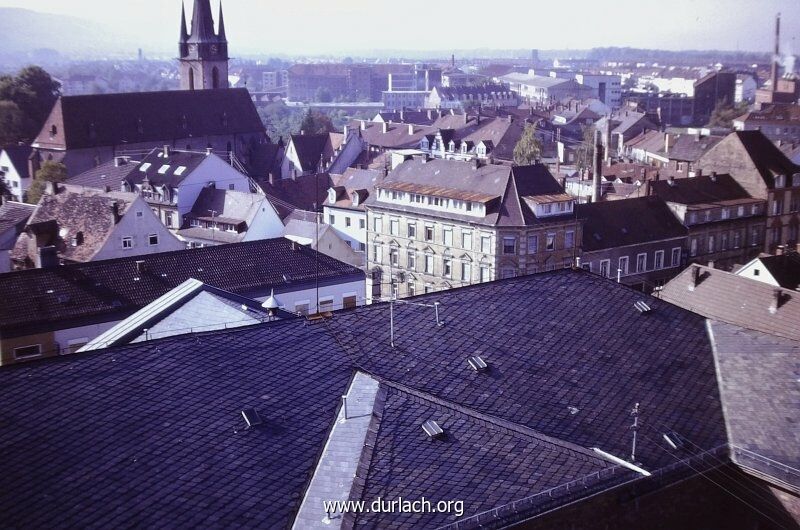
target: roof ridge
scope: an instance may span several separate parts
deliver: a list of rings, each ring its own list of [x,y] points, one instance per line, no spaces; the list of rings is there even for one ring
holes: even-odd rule
[[[450,409],[458,413],[469,416],[479,421],[489,424],[496,428],[513,431],[521,435],[536,439],[545,443],[558,446],[562,448],[582,455],[591,459],[608,464],[608,461],[600,457],[589,449],[567,441],[547,435],[529,427],[504,419],[440,398],[428,393],[390,380],[377,375],[372,374],[380,383],[392,388],[433,404]]]

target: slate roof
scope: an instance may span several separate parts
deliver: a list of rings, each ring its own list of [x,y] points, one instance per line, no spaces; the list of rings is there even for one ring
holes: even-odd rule
[[[303,210],[312,211],[319,209],[327,197],[327,193],[332,184],[331,176],[327,173],[298,176],[290,179],[276,179],[272,182],[261,183],[261,187],[272,202],[273,198],[284,204],[282,218],[290,212],[284,210],[295,208]]]
[[[116,160],[111,160],[72,177],[68,179],[67,184],[102,190],[108,188],[112,190],[118,191],[122,189],[122,183],[132,172],[136,171],[138,164],[130,160],[126,160],[120,164]]]
[[[380,186],[388,189],[404,186],[415,189],[420,193],[438,194],[442,196],[482,202],[488,202],[486,215],[482,218],[452,213],[445,214],[448,218],[493,226],[523,226],[539,222],[523,198],[538,195],[562,194],[563,190],[544,165],[516,166],[493,164],[483,165],[474,170],[472,163],[454,160],[434,159],[426,162],[412,159],[404,162],[391,171]],[[367,204],[385,209],[392,209],[430,215],[432,211],[408,205],[399,205],[380,201],[375,195],[368,199]],[[554,218],[544,218],[541,222],[547,222]],[[558,216],[555,220],[563,220],[564,216]]]
[[[490,98],[496,95],[510,96],[512,93],[508,88],[501,84],[486,84],[488,85],[469,86],[434,87],[434,89],[443,100],[460,100],[470,96],[474,98]]]
[[[712,319],[793,340],[800,340],[800,299],[795,291],[775,287],[765,283],[731,273],[699,265],[692,265],[665,285],[659,293],[661,299]],[[780,293],[780,302],[776,310],[771,310],[775,305],[777,293]],[[693,280],[696,273],[699,281]]]
[[[36,208],[36,206],[17,202],[9,201],[0,205],[0,236],[13,229],[18,233],[22,230],[30,217]]]
[[[649,196],[645,197],[576,205],[578,217],[585,221],[583,233],[582,250],[586,252],[686,237],[688,231],[675,216],[664,201],[657,197]]]
[[[170,91],[88,95],[82,96],[62,96],[57,102],[34,143],[34,147],[77,149],[99,146],[119,146],[126,143],[133,144],[167,139],[266,132],[246,88],[233,89]],[[52,139],[50,133],[52,124],[57,124],[57,133]]]
[[[676,462],[658,441],[663,428],[675,430],[698,445],[692,454],[724,446],[726,438],[711,346],[703,318],[656,299],[648,300],[654,312],[643,316],[633,307],[643,294],[582,271],[565,270],[495,282],[415,298],[424,303],[439,301],[445,325],[437,326],[431,308],[405,304],[395,309],[395,348],[389,346],[388,306],[383,303],[338,313],[320,324],[291,320],[228,331],[170,338],[132,346],[8,367],[0,371],[2,422],[0,445],[8,461],[0,480],[0,506],[10,526],[107,526],[111,525],[224,526],[234,525],[288,527],[292,522],[355,369],[369,373],[389,389],[376,433],[363,454],[364,499],[377,491],[403,492],[403,498],[447,499],[451,494],[464,501],[465,518],[494,503],[540,494],[547,488],[609,467],[587,451],[593,446],[624,458],[630,452],[630,409],[637,401],[651,431],[638,442],[636,460],[654,474]],[[448,429],[444,440],[426,440],[419,425],[434,414]],[[257,406],[265,425],[245,430],[239,410]],[[398,515],[399,525],[425,527],[443,520]],[[488,362],[489,370],[479,374],[468,367],[466,357],[478,353]],[[571,491],[572,501],[593,491],[592,479]],[[616,323],[596,317],[599,305]],[[694,472],[680,464],[681,478]]]
[[[761,131],[738,131],[733,133],[741,144],[769,187],[774,187],[774,174],[791,175],[796,172],[800,171],[800,167],[789,160],[774,143],[769,140]]]
[[[679,134],[665,133],[656,130],[649,130],[626,144],[626,146],[647,151],[654,154],[671,160],[695,162],[707,151],[724,139],[720,136],[705,136],[690,134]],[[665,150],[665,134],[670,134],[670,146],[668,151]]]
[[[341,175],[331,175],[333,187],[341,187],[341,192],[337,197],[336,201],[332,203],[326,198],[324,205],[335,207],[364,210],[364,202],[368,197],[374,193],[375,186],[383,181],[383,173],[377,170],[365,169],[349,168]],[[360,193],[358,206],[353,206],[353,198],[356,193]]]
[[[115,230],[120,218],[124,217],[138,197],[136,194],[116,191],[106,193],[98,190],[69,186],[60,186],[56,195],[44,194],[29,219],[26,230],[37,230],[36,225],[55,221],[54,228],[39,232],[45,237],[45,246],[53,245],[57,248],[59,257],[70,262],[85,262],[90,260],[101,250]],[[12,253],[12,259],[16,261],[35,260],[35,256],[29,254],[28,242],[30,235],[26,233],[20,236]],[[83,240],[73,247],[71,239],[77,236]]]
[[[162,147],[151,150],[137,165],[136,170],[129,173],[125,180],[135,184],[141,183],[146,176],[152,186],[163,185],[175,188],[197,168],[206,161],[208,157],[217,155],[197,152],[170,149],[167,157]],[[230,171],[235,171],[232,167]]]
[[[782,288],[797,290],[800,285],[800,255],[795,251],[786,251],[783,255],[761,256],[757,258],[775,279]]]
[[[29,178],[29,171],[28,158],[31,156],[32,148],[27,145],[10,145],[1,148],[0,150],[5,151],[21,178]]]
[[[752,198],[733,177],[727,174],[719,174],[714,177],[710,175],[702,175],[693,178],[651,181],[651,193],[668,202],[690,205],[703,204],[720,204],[729,201],[735,201]]]
[[[785,339],[719,322],[710,322],[709,326],[713,336],[718,367],[722,402],[734,461],[748,471],[779,485],[788,485],[796,494],[800,494],[800,438],[800,429],[796,428],[800,421],[800,387],[797,380],[800,373],[800,342]]]
[[[244,222],[249,226],[261,208],[273,208],[265,196],[254,193],[208,187],[204,187],[198,196],[189,216],[233,224]],[[214,211],[214,216],[210,213]]]
[[[0,274],[0,299],[7,301],[0,305],[0,330],[22,333],[30,328],[60,329],[76,320],[91,318],[119,319],[131,314],[189,278],[194,278],[218,288],[248,297],[267,296],[273,287],[277,293],[295,289],[315,279],[318,269],[321,282],[335,282],[363,275],[363,271],[302,246],[295,247],[287,239],[278,238],[255,241],[84,263],[47,269],[37,269]],[[137,261],[144,262],[145,273],[137,272]],[[29,296],[19,297],[24,292]]]
[[[326,146],[330,140],[330,134],[304,134],[302,135],[291,135],[290,143],[294,146],[297,156],[299,162],[303,171],[317,171]]]
[[[800,105],[769,105],[759,110],[753,110],[737,118],[736,121],[743,121],[746,123],[762,124],[766,123],[771,124],[778,124],[784,126],[795,126],[800,125]]]

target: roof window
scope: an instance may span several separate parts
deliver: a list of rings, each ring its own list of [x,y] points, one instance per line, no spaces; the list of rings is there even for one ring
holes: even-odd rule
[[[477,356],[471,356],[467,359],[468,365],[476,372],[483,372],[488,369],[488,365],[481,357],[476,355]]]
[[[433,420],[427,420],[422,424],[422,428],[429,438],[434,439],[438,439],[444,436],[444,432],[437,422]]]

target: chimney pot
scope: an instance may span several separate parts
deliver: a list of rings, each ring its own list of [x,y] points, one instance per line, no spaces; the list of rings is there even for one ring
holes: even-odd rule
[[[171,147],[168,145],[164,145],[163,148],[163,154],[164,158],[168,158],[170,155],[171,151]]]

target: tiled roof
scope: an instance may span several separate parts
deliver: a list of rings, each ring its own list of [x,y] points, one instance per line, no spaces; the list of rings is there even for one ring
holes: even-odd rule
[[[800,125],[800,105],[770,105],[760,110],[752,111],[736,119],[746,122],[760,123],[777,123],[782,125],[795,126]]]
[[[794,291],[775,287],[759,281],[727,272],[699,265],[692,265],[665,285],[658,296],[669,302],[712,319],[793,340],[800,340],[800,299]]]
[[[594,446],[625,459],[631,450],[631,408],[638,402],[647,434],[639,438],[635,460],[652,473],[676,462],[660,442],[662,429],[674,430],[697,445],[692,454],[725,445],[726,438],[711,347],[703,318],[656,299],[648,300],[654,311],[643,316],[633,306],[644,297],[639,292],[581,271],[566,270],[500,281],[416,297],[422,303],[440,302],[441,327],[429,307],[402,305],[395,308],[395,348],[389,345],[389,305],[379,304],[342,312],[319,324],[293,320],[228,331],[179,337],[0,369],[0,409],[4,411],[0,442],[8,463],[0,477],[0,489],[15,494],[0,496],[4,522],[12,526],[102,526],[134,524],[180,526],[291,526],[354,370],[370,374],[387,388],[387,398],[360,467],[364,499],[378,493],[436,500],[463,500],[466,518],[494,505],[548,492],[546,488],[585,476],[571,491],[572,500],[589,494],[608,465],[589,452]],[[453,521],[416,514],[387,519],[365,517],[363,525],[429,526]],[[429,418],[439,420],[446,430],[443,440],[428,440],[420,427]],[[245,430],[239,411],[256,406],[265,424]],[[467,356],[482,355],[489,369],[478,374],[468,366]],[[694,472],[681,464],[682,477]]]
[[[698,176],[693,178],[651,181],[651,193],[668,202],[691,205],[696,204],[711,204],[752,198],[733,177],[727,174],[720,174],[715,176],[709,175]]]
[[[582,248],[585,252],[685,237],[688,231],[675,216],[663,200],[653,196],[645,197],[576,205],[578,217],[585,220]]]
[[[127,316],[188,279],[194,278],[215,287],[246,296],[266,296],[273,287],[277,293],[293,289],[312,281],[318,273],[321,281],[329,282],[363,274],[361,270],[301,246],[296,247],[287,239],[278,238],[247,242],[77,264],[47,269],[38,269],[0,274],[0,299],[5,301],[0,307],[0,329],[22,331],[24,326],[34,327],[43,325],[52,328],[76,319],[114,315]],[[144,272],[137,272],[137,260],[144,263]],[[26,298],[18,295],[27,292]]]
[[[332,183],[335,187],[339,187],[343,188],[343,192],[337,197],[337,201],[332,204],[327,198],[324,205],[359,209],[364,210],[363,202],[374,192],[375,186],[383,181],[383,173],[377,170],[349,168],[341,175],[331,175]],[[360,193],[359,202],[358,206],[353,206],[352,202],[354,193]]]
[[[116,191],[107,193],[92,189],[59,185],[59,191],[55,195],[47,194],[43,195],[28,221],[28,228],[37,232],[35,225],[51,222],[57,223],[54,229],[41,232],[47,239],[44,244],[56,246],[59,257],[71,262],[85,262],[91,260],[104,245],[115,230],[120,218],[124,217],[137,198],[135,194]],[[35,260],[35,256],[31,256],[28,244],[29,234],[23,234],[18,240],[12,255],[14,261]],[[77,244],[73,245],[71,239],[80,238]]]
[[[130,160],[125,160],[120,163],[114,159],[68,179],[68,184],[103,190],[107,187],[111,190],[118,191],[122,189],[122,182],[127,178],[129,174],[137,170],[138,164]]]
[[[99,146],[116,146],[178,138],[230,135],[241,133],[264,133],[265,129],[246,88],[232,89],[143,92],[73,96],[62,96],[56,103],[51,114],[33,145],[37,147],[53,147],[77,149]],[[52,123],[58,123],[56,136],[50,138],[51,127]]]
[[[268,197],[275,198],[291,207],[309,211],[319,210],[327,197],[327,193],[332,184],[331,176],[326,173],[304,175],[289,179],[277,179],[272,182],[261,182],[261,187]]]
[[[34,211],[37,206],[24,203],[14,202],[9,201],[0,205],[0,237],[8,231],[16,227],[18,231],[23,228]]]
[[[714,340],[721,394],[734,461],[745,469],[779,483],[788,483],[796,493],[800,493],[800,436],[800,406],[800,387],[797,380],[800,373],[800,342],[784,339],[720,322],[710,322],[709,326]]]
[[[198,196],[191,210],[191,215],[200,218],[217,219],[226,222],[245,222],[251,224],[255,216],[261,208],[273,208],[265,196],[253,193],[210,187],[204,187]]]
[[[164,185],[175,188],[196,169],[210,157],[217,155],[191,151],[186,151],[170,149],[165,157],[164,149],[158,148],[152,150],[136,165],[136,169],[128,174],[125,180],[135,184],[141,183],[146,176],[152,186],[159,186]],[[230,172],[237,171],[231,167]]]

